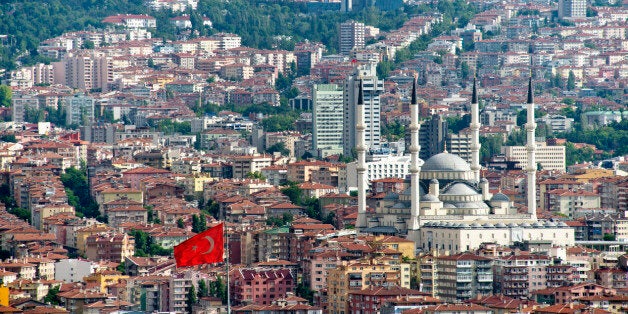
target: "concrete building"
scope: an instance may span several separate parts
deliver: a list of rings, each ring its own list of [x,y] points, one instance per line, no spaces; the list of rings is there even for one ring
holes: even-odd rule
[[[565,157],[565,146],[548,146],[543,142],[536,142],[536,160],[543,170],[553,170],[564,171],[566,170]],[[528,160],[527,150],[526,146],[503,146],[502,151],[508,160],[519,162],[519,164],[524,170],[527,166]]]
[[[587,0],[559,0],[558,7],[558,17],[562,19],[567,18],[582,18],[586,17],[586,12]]]
[[[31,112],[35,112],[40,109],[39,102],[37,95],[28,93],[17,92],[13,92],[11,100],[12,104],[12,122],[27,122],[25,121],[30,118],[28,116]]]
[[[97,90],[106,91],[110,90],[110,85],[114,82],[113,67],[113,59],[105,54],[92,51],[83,51],[76,54],[69,54],[61,61],[57,63],[53,63],[55,70],[55,82],[61,82],[70,87],[79,89],[84,91]]]
[[[493,269],[492,271],[493,261],[489,258],[483,257],[468,253],[454,255],[437,257],[436,262],[436,267],[438,275],[436,292],[436,296],[441,299],[450,302],[469,299],[479,294],[484,295],[492,294],[493,290]]]
[[[343,145],[343,154],[347,156],[353,156],[352,150],[356,147],[356,112],[358,100],[358,91],[361,81],[363,88],[364,125],[365,123],[364,137],[366,149],[377,149],[380,145],[381,128],[380,121],[381,110],[380,105],[380,95],[384,89],[384,82],[376,77],[376,68],[375,64],[368,64],[357,68],[355,73],[346,80],[344,91],[344,106],[343,110],[344,128],[343,136],[344,140]]]
[[[348,310],[348,299],[350,291],[367,289],[373,287],[388,287],[397,286],[409,289],[410,268],[410,264],[400,263],[398,260],[389,258],[364,260],[341,265],[333,269],[328,270],[327,284],[328,290],[328,309],[330,314],[335,314],[350,313]],[[402,279],[407,277],[407,282]]]
[[[365,163],[366,167],[365,177],[368,182],[375,180],[387,178],[404,178],[409,174],[410,162],[410,156],[386,156],[386,157]],[[347,190],[351,190],[357,188],[358,183],[356,179],[357,177],[357,170],[358,166],[357,162],[352,162],[347,164],[346,171],[346,182]]]
[[[419,143],[421,148],[419,156],[421,159],[426,160],[430,157],[439,153],[443,152],[445,142],[448,137],[448,130],[447,121],[440,115],[433,115],[430,119],[423,122],[419,130]],[[449,143],[448,150],[451,149],[451,143]],[[405,146],[409,148],[409,145]]]
[[[546,288],[546,283],[547,267],[551,261],[548,255],[531,254],[529,255],[511,255],[495,259],[494,264],[494,285],[496,293],[517,299],[522,298],[527,298],[531,296],[531,291],[538,290]]]
[[[84,277],[88,276],[94,273],[98,265],[86,260],[74,259],[64,259],[66,260],[61,260],[55,263],[55,280],[62,281],[67,283],[82,282]]]
[[[547,125],[548,130],[552,133],[567,132],[571,131],[574,120],[573,118],[568,118],[562,115],[547,115],[543,117],[536,121],[544,123]]]
[[[64,98],[63,101],[63,107],[66,114],[66,125],[86,125],[94,120],[94,113],[95,101],[92,97],[85,95],[81,94],[77,94],[72,96]]]
[[[340,114],[343,110],[343,100],[344,92],[342,87],[335,84],[317,84],[312,87],[313,118],[312,141],[313,139],[312,148],[316,156],[323,158],[335,154],[339,154],[343,152],[343,140],[344,120],[342,115]]]
[[[346,54],[350,53],[354,49],[360,49],[364,48],[365,44],[365,24],[351,20],[340,24],[339,37],[339,52],[342,54]]]
[[[464,133],[454,134],[452,133],[447,135],[446,140],[446,150],[451,154],[456,155],[463,159],[465,162],[470,163],[472,158],[471,149],[472,137],[471,133]]]

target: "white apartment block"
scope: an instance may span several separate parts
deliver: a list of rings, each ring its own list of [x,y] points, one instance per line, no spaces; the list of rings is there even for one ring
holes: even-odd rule
[[[375,161],[366,162],[366,174],[367,181],[369,181],[386,178],[404,178],[409,174],[410,160],[410,156],[387,156]],[[346,177],[346,190],[353,190],[357,189],[357,162],[352,162],[347,164],[345,173]],[[339,182],[344,181],[339,178]]]
[[[313,117],[313,124],[312,137],[313,143],[312,148],[316,155],[323,158],[330,155],[342,153],[343,147],[343,130],[344,122],[342,114],[343,108],[343,87],[333,84],[315,84],[312,89]]]
[[[536,160],[541,166],[543,170],[555,170],[564,171],[566,170],[565,161],[565,146],[548,146],[543,142],[536,142]],[[519,162],[519,166],[524,170],[527,165],[527,150],[525,146],[504,146],[502,149],[502,153],[506,155],[507,160]]]
[[[550,131],[553,133],[563,132],[567,132],[571,130],[574,120],[573,118],[568,118],[564,116],[560,115],[547,115],[543,117],[538,119],[537,118],[537,123],[540,122],[545,123]]]

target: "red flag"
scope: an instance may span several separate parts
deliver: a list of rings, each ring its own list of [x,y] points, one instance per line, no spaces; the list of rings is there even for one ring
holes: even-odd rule
[[[174,247],[174,254],[177,267],[193,266],[195,265],[222,262],[223,260],[224,247],[223,232],[223,222],[205,231],[194,236]]]

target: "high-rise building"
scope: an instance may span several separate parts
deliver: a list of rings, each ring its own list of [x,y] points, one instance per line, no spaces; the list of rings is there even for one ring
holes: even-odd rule
[[[586,17],[586,10],[587,0],[559,0],[559,4],[558,11],[559,18],[581,18]]]
[[[342,115],[340,114],[343,110],[343,100],[344,92],[343,87],[335,84],[315,84],[312,89],[313,115],[313,126],[312,133],[313,149],[319,157],[342,153],[343,149],[343,138],[344,120]]]
[[[443,152],[444,144],[448,134],[448,128],[447,121],[440,115],[433,115],[430,120],[427,120],[423,122],[419,131],[419,143],[421,148],[419,156],[421,159],[426,160],[430,157],[439,153]]]
[[[457,134],[453,133],[448,134],[446,138],[446,150],[450,153],[458,156],[468,163],[470,163],[472,158],[471,154],[472,134],[467,132],[468,133],[461,133]]]
[[[92,97],[81,94],[77,94],[72,96],[64,98],[64,110],[66,114],[66,125],[72,125],[74,124],[79,125],[86,125],[94,120],[94,111],[95,101]]]
[[[346,22],[345,22],[340,25],[339,44],[339,52],[342,54],[348,54],[352,49],[356,48],[360,49],[365,47],[365,24],[351,20]]]
[[[70,87],[88,91],[94,89],[99,89],[103,91],[109,90],[110,86],[113,82],[113,62],[112,58],[101,53],[91,52],[82,52],[75,55],[68,55],[64,60],[59,63],[55,63],[55,80],[63,81],[66,85]]]
[[[12,121],[17,122],[25,122],[30,119],[29,115],[37,112],[40,108],[39,104],[39,100],[35,94],[26,93],[18,92],[14,92],[11,100],[12,102]]]
[[[364,114],[365,132],[365,143],[367,150],[379,148],[381,131],[380,120],[381,109],[380,106],[380,95],[383,91],[384,87],[383,81],[377,78],[374,64],[368,64],[358,68],[355,74],[349,77],[346,81],[344,89],[344,101],[343,118],[344,122],[343,141],[343,154],[347,156],[352,156],[352,150],[356,145],[356,107],[358,96],[359,83],[362,79],[363,87]]]

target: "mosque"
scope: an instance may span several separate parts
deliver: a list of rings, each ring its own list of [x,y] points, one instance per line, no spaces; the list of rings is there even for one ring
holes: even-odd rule
[[[472,132],[471,165],[457,155],[445,151],[432,156],[424,162],[417,157],[420,149],[418,139],[419,121],[415,82],[413,86],[410,107],[411,123],[409,127],[411,136],[410,155],[410,184],[402,193],[390,193],[377,203],[374,214],[366,211],[366,201],[367,183],[365,177],[364,115],[362,89],[360,85],[356,113],[356,149],[358,157],[357,173],[358,189],[358,216],[356,227],[363,232],[404,234],[416,243],[418,249],[428,251],[439,250],[454,253],[476,249],[483,243],[493,243],[501,245],[509,245],[518,242],[546,247],[574,245],[574,230],[563,222],[539,221],[536,216],[536,180],[534,103],[531,77],[528,90],[526,134],[527,138],[528,166],[525,170],[527,175],[527,213],[518,213],[509,197],[502,193],[490,194],[488,180],[480,178],[479,149],[479,112],[476,82],[474,80],[471,104],[471,119],[470,128]]]

